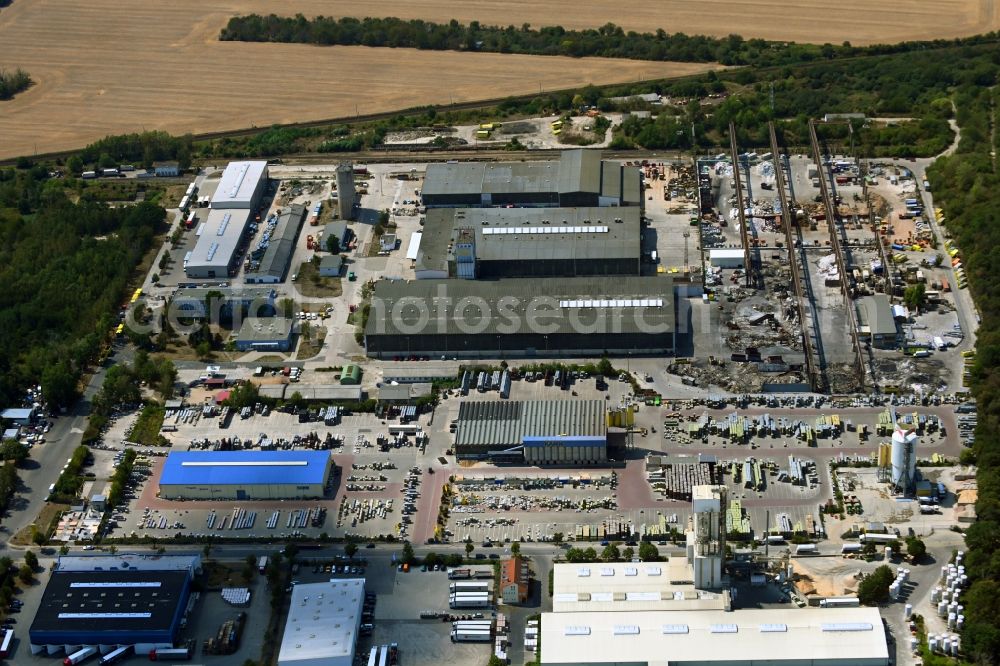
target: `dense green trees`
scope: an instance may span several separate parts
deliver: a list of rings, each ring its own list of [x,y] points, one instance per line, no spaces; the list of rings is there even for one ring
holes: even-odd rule
[[[658,561],[660,558],[659,552],[656,546],[647,541],[642,541],[639,546],[638,553],[641,560],[646,562],[653,561]]]
[[[18,93],[28,88],[32,83],[30,76],[22,69],[18,68],[12,72],[6,70],[0,69],[0,100],[6,100],[11,98]]]
[[[14,461],[9,461],[0,466],[0,513],[5,512],[18,488],[19,482],[19,478],[16,472]]]
[[[112,332],[130,274],[162,226],[165,210],[146,202],[133,207],[112,208],[93,202],[72,203],[65,193],[65,182],[49,178],[46,167],[36,166],[29,169],[0,169],[0,284],[5,285],[0,296],[0,399],[5,404],[18,402],[24,385],[41,382],[46,399],[56,406],[68,405],[74,399],[81,370],[97,358],[104,340]]]
[[[872,606],[882,603],[888,600],[889,596],[889,588],[895,577],[891,569],[887,565],[882,565],[877,568],[870,574],[865,577],[858,586],[858,596],[862,604]]]
[[[740,145],[760,147],[768,146],[767,121],[777,120],[782,142],[791,147],[808,145],[808,118],[822,118],[826,113],[862,112],[869,116],[904,116],[916,120],[854,125],[853,136],[848,125],[823,126],[821,136],[846,151],[852,138],[859,153],[871,157],[905,157],[938,155],[949,146],[954,136],[948,122],[953,114],[950,98],[953,90],[974,87],[995,79],[994,51],[984,46],[967,46],[840,61],[836,60],[762,70],[748,68],[729,72],[712,73],[676,82],[653,83],[633,88],[634,92],[657,92],[673,100],[680,98],[690,100],[682,107],[653,107],[656,118],[628,117],[614,134],[613,148],[702,149],[728,148],[728,123],[736,123]],[[605,90],[596,104],[602,109],[642,107],[638,102],[612,104],[609,96],[623,92]],[[725,91],[725,98],[702,108],[696,99]]]
[[[395,18],[337,18],[320,16],[309,19],[300,14],[292,17],[254,15],[232,17],[220,35],[220,39],[234,41],[305,43],[324,45],[360,45],[374,47],[404,47],[428,50],[454,50],[578,57],[593,56],[661,61],[716,62],[728,65],[772,66],[861,55],[906,52],[934,45],[989,43],[996,40],[995,33],[962,40],[909,43],[856,48],[847,43],[839,46],[770,42],[760,39],[745,39],[735,33],[721,39],[700,35],[670,34],[662,29],[647,33],[627,31],[611,23],[594,29],[567,30],[560,26],[533,28],[529,25],[488,26],[475,21],[466,26],[453,19],[446,24]]]
[[[963,634],[963,649],[978,663],[995,663],[1000,652],[1000,629],[996,620],[1000,613],[1000,371],[1000,262],[996,256],[1000,245],[1000,178],[994,161],[991,128],[996,124],[997,90],[983,85],[992,81],[991,74],[983,69],[976,84],[957,89],[954,98],[962,137],[955,154],[938,160],[929,171],[936,206],[942,207],[949,232],[956,238],[980,317],[976,348],[976,364],[973,370],[973,391],[980,411],[973,450],[979,467],[977,475],[978,497],[976,508],[978,520],[966,530],[967,555],[965,563],[972,585],[964,596],[966,624]]]
[[[191,162],[193,138],[189,135],[177,138],[163,131],[151,131],[147,132],[110,136],[90,144],[78,154],[83,163],[98,165],[102,162],[111,167],[130,162],[145,167],[151,167],[155,161],[177,161],[182,170],[189,168]]]
[[[29,452],[27,446],[14,439],[5,439],[0,445],[0,461],[13,461],[17,463],[27,458]]]
[[[118,464],[114,474],[111,479],[111,488],[108,494],[107,501],[107,505],[112,508],[117,506],[121,500],[126,486],[133,469],[136,456],[136,452],[131,448],[127,448],[124,453],[123,458]]]

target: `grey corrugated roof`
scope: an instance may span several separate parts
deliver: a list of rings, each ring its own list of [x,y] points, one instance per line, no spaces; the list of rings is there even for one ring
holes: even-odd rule
[[[510,279],[491,281],[457,280],[376,281],[366,333],[370,335],[465,334],[510,334],[535,331],[549,335],[586,332],[645,333],[654,327],[665,332],[674,330],[675,320],[672,280],[667,276],[645,277],[624,276],[612,279],[592,277],[533,279]],[[586,299],[652,299],[661,299],[662,306],[622,307],[560,307],[560,301]],[[463,305],[460,322],[455,315],[455,304]]]
[[[268,287],[234,286],[232,287],[200,287],[180,289],[173,293],[172,300],[195,300],[203,302],[210,293],[219,293],[224,301],[234,301],[238,300],[245,303],[260,299],[265,300],[273,298],[276,294],[275,289]]]
[[[492,401],[488,402],[466,401],[461,403],[455,440],[456,446],[520,446],[524,437],[569,436],[605,436],[607,432],[604,400],[552,400],[548,401]]]
[[[559,162],[544,162],[526,162],[492,163],[486,164],[482,185],[482,191],[488,193],[558,193]]]
[[[559,193],[585,192],[599,192],[601,188],[601,160],[599,151],[578,149],[563,151],[560,157],[559,166]]]
[[[601,208],[490,208],[430,209],[427,213],[416,266],[417,270],[447,270],[451,249],[457,228],[472,228],[476,236],[476,258],[487,261],[565,259],[639,258],[641,252],[640,241],[641,231],[639,209],[632,207],[605,207]],[[607,226],[607,233],[543,233],[547,228],[579,227],[584,230]],[[484,229],[517,228],[535,227],[540,233],[502,234],[483,234]]]
[[[343,259],[342,255],[325,255],[320,262],[320,270],[333,270],[337,271],[341,270],[343,263]]]
[[[601,166],[601,196],[608,197],[620,198],[622,183],[622,165],[610,162],[604,162]]]
[[[256,273],[274,276],[280,279],[284,276],[295,249],[295,241],[305,213],[305,208],[299,204],[295,204],[280,216],[276,231],[260,263]]]
[[[858,300],[858,309],[862,325],[868,325],[871,335],[893,335],[897,333],[896,323],[893,317],[891,306],[888,296],[884,294],[877,294],[864,297]]]

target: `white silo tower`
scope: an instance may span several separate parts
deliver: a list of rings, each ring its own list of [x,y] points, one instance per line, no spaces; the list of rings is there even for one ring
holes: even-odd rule
[[[891,448],[891,482],[896,491],[906,494],[912,493],[916,480],[916,448],[918,437],[914,431],[897,427],[892,435]]]

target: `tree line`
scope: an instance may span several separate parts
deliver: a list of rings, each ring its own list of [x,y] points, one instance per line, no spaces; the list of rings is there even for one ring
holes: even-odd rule
[[[70,405],[77,397],[77,384],[83,370],[98,358],[115,324],[130,275],[164,223],[165,210],[149,203],[115,209],[99,203],[69,200],[61,180],[50,178],[48,168],[39,165],[28,169],[0,169],[0,283],[5,287],[0,293],[0,398],[3,404],[19,404],[25,385],[41,383],[45,398],[55,407]]]
[[[881,116],[905,116],[916,120],[889,124],[855,122],[853,136],[858,153],[871,157],[911,157],[939,155],[954,139],[948,121],[953,115],[950,96],[955,89],[988,85],[995,75],[994,50],[985,46],[965,47],[867,58],[863,67],[858,60],[825,62],[763,71],[750,69],[713,73],[677,82],[648,83],[640,90],[659,93],[673,101],[674,106],[656,107],[630,100],[618,101],[606,90],[586,101],[607,110],[643,107],[656,111],[656,117],[628,117],[615,132],[612,148],[629,148],[701,150],[728,146],[728,128],[730,121],[737,125],[740,146],[768,146],[767,122],[777,120],[786,145],[808,145],[808,118],[821,118],[828,113],[861,112],[870,118]],[[848,125],[822,127],[823,137],[847,147],[850,138]],[[712,94],[725,95],[717,102],[701,103]]]
[[[25,90],[32,84],[32,80],[27,72],[19,68],[15,70],[9,71],[0,69],[0,100],[7,100],[12,98],[16,94]]]
[[[818,45],[748,39],[735,34],[720,38],[680,33],[627,31],[611,22],[594,29],[568,30],[560,26],[534,28],[527,23],[517,26],[484,25],[477,21],[465,25],[453,20],[445,24],[416,19],[332,17],[318,16],[310,19],[300,14],[291,17],[251,15],[232,17],[219,36],[224,41],[272,42],[445,50],[579,57],[602,57],[660,61],[717,62],[726,65],[773,66],[836,58],[905,52],[948,45],[996,42],[996,32],[959,40],[938,40],[931,42],[908,42],[859,48],[846,43]]]
[[[942,208],[947,229],[956,239],[980,316],[972,388],[978,407],[978,423],[972,448],[977,464],[978,499],[976,503],[977,520],[965,532],[967,548],[966,567],[972,583],[961,599],[965,607],[966,624],[963,633],[963,649],[975,663],[994,664],[1000,661],[1000,575],[1000,289],[1000,261],[996,258],[1000,244],[1000,179],[994,159],[991,131],[997,122],[997,92],[991,85],[997,74],[995,66],[992,80],[957,89],[953,97],[962,134],[956,152],[935,162],[928,172],[936,205]]]

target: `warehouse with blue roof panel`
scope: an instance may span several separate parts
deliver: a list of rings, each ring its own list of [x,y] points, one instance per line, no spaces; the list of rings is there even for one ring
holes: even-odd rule
[[[311,499],[324,497],[333,467],[333,461],[329,451],[253,451],[201,451],[171,452],[168,456],[159,479],[159,496],[164,499],[189,500],[219,499],[223,500]]]

